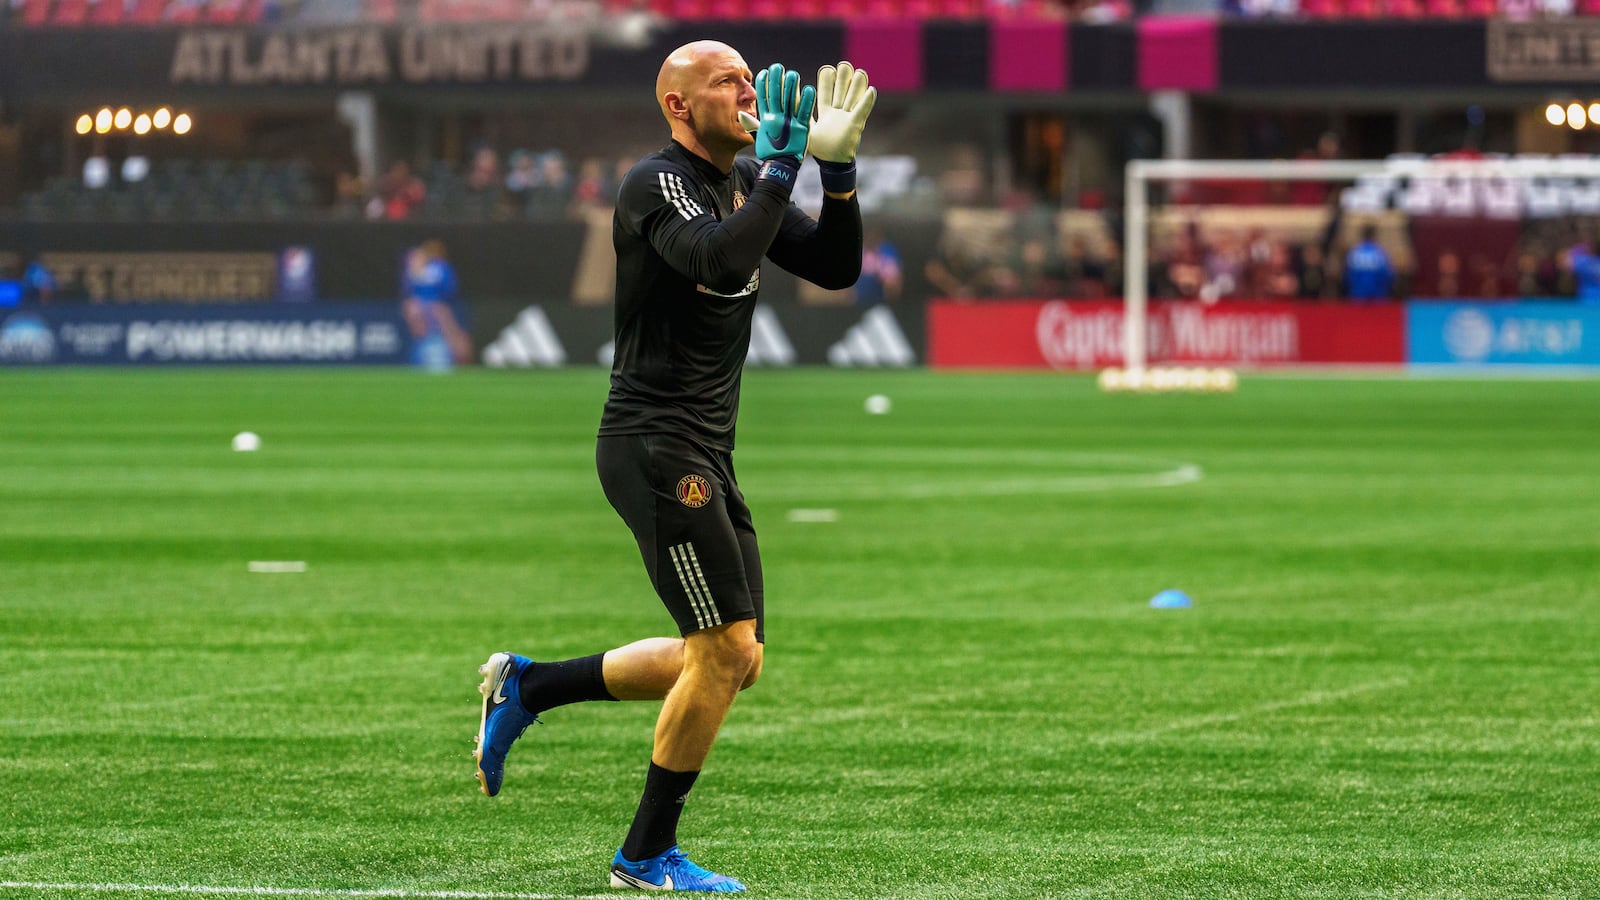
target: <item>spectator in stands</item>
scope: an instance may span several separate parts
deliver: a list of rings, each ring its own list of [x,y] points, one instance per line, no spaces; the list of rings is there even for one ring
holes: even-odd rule
[[[1462,263],[1459,255],[1455,250],[1447,248],[1440,251],[1435,263],[1436,277],[1434,292],[1435,296],[1449,298],[1464,296],[1462,281]]]
[[[854,289],[854,297],[857,307],[864,309],[898,300],[902,292],[903,280],[899,252],[895,245],[888,240],[882,228],[874,227],[867,231],[864,243],[861,272]]]
[[[1585,305],[1600,305],[1600,255],[1596,255],[1589,244],[1585,242],[1574,245],[1565,252],[1565,266],[1573,273],[1578,301]]]
[[[492,146],[481,145],[473,153],[465,178],[466,187],[470,191],[479,195],[499,191],[501,184],[500,159]]]
[[[531,218],[560,217],[567,213],[572,197],[573,182],[564,156],[558,151],[549,151],[539,156],[537,164],[538,178],[525,194],[526,212]]]
[[[1068,285],[1067,292],[1070,297],[1082,299],[1097,299],[1107,296],[1108,278],[1110,263],[1091,249],[1085,237],[1080,234],[1068,238],[1063,260]]]
[[[375,204],[369,204],[369,217],[396,220],[408,219],[426,198],[426,188],[422,180],[413,174],[408,163],[403,160],[395,160],[380,182]]]
[[[48,303],[55,299],[58,289],[57,279],[53,273],[37,255],[29,253],[25,258],[20,279],[23,303]]]
[[[990,287],[989,271],[990,263],[981,250],[958,234],[947,229],[941,236],[924,269],[925,276],[932,287],[935,296],[948,298],[969,299],[984,295]]]
[[[991,292],[997,296],[1036,298],[1058,298],[1067,295],[1068,282],[1067,269],[1059,254],[1054,249],[1054,242],[1042,236],[1033,235],[1016,244],[1005,265],[995,267]]]
[[[580,218],[586,209],[609,209],[612,205],[614,189],[608,184],[602,161],[595,157],[587,157],[580,162],[576,179],[572,185],[571,198],[571,213],[574,218]]]
[[[539,181],[538,163],[535,157],[528,151],[519,149],[510,154],[510,165],[506,180],[506,188],[515,198],[525,199],[528,193]]]
[[[1361,240],[1346,253],[1344,272],[1346,298],[1358,301],[1386,300],[1392,296],[1395,274],[1388,253],[1377,240],[1377,228],[1370,224],[1362,227]]]
[[[1205,264],[1206,248],[1200,237],[1197,223],[1190,221],[1178,232],[1162,266],[1159,295],[1192,298],[1198,297],[1207,280]]]
[[[1329,279],[1326,263],[1326,257],[1319,242],[1310,242],[1296,248],[1292,256],[1292,265],[1298,281],[1298,296],[1303,299],[1321,299],[1328,296]]]

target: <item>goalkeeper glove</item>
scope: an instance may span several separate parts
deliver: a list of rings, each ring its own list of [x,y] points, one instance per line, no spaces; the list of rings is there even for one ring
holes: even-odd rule
[[[797,72],[787,70],[780,64],[774,63],[767,69],[757,73],[754,82],[759,127],[756,131],[756,156],[764,162],[762,175],[780,180],[792,187],[801,162],[805,155],[816,95],[815,89],[810,86],[801,89]]]
[[[848,193],[856,188],[855,159],[866,120],[875,105],[877,91],[869,85],[867,72],[855,69],[849,61],[842,61],[836,66],[824,66],[818,71],[816,108],[818,118],[811,128],[810,151],[819,164],[824,189],[829,192]]]

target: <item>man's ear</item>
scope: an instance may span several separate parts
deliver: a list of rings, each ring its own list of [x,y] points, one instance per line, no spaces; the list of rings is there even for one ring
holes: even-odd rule
[[[686,120],[688,113],[687,105],[681,92],[667,92],[663,97],[663,106],[672,117]]]

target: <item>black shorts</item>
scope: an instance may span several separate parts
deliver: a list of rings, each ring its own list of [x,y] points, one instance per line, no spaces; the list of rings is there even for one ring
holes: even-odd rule
[[[689,439],[669,434],[600,436],[596,452],[597,468],[605,495],[633,533],[655,589],[683,635],[730,622],[755,619],[757,641],[764,641],[763,582],[756,536],[748,508],[735,478],[730,452],[708,449]]]

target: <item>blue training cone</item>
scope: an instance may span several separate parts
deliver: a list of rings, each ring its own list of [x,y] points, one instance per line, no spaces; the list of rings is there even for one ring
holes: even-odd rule
[[[1193,605],[1192,599],[1182,591],[1174,589],[1167,589],[1156,594],[1149,602],[1150,607],[1163,609],[1188,608]]]

